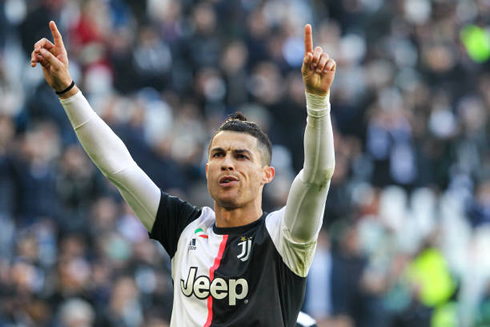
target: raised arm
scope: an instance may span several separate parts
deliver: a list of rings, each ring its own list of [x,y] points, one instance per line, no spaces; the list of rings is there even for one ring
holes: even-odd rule
[[[321,227],[324,209],[331,178],[333,174],[335,165],[333,135],[330,114],[329,91],[335,75],[336,67],[335,61],[319,47],[313,49],[312,30],[310,25],[305,26],[305,51],[302,72],[306,92],[307,106],[307,122],[304,139],[304,149],[305,153],[304,166],[293,182],[288,198],[285,210],[284,224],[293,240],[300,243],[315,241]]]
[[[36,67],[37,63],[41,64],[45,79],[58,95],[63,106],[81,144],[91,159],[104,175],[116,185],[123,197],[131,207],[148,231],[152,229],[156,216],[160,199],[160,190],[146,174],[135,163],[125,145],[103,120],[95,113],[81,92],[73,82],[68,69],[69,62],[66,49],[63,43],[62,36],[52,20],[49,25],[54,39],[54,43],[44,38],[35,44],[31,57],[31,66]]]

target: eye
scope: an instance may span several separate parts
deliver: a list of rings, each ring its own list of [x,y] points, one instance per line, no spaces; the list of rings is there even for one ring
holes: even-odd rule
[[[213,154],[212,155],[213,158],[219,157],[223,157],[224,154],[221,152],[216,152]]]
[[[243,154],[237,154],[237,158],[240,159],[248,159],[248,156]]]

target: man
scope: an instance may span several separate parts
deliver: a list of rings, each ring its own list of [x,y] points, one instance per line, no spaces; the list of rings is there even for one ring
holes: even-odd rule
[[[323,217],[323,212],[331,177],[334,170],[333,134],[330,119],[329,90],[334,78],[336,63],[319,47],[313,48],[311,25],[305,26],[305,52],[302,72],[306,90],[308,118],[305,133],[305,159],[304,168],[295,179],[290,191],[286,206],[280,210],[269,213],[262,212],[262,188],[274,178],[274,168],[270,166],[271,146],[268,138],[256,124],[245,121],[243,115],[228,119],[219,129],[210,142],[206,172],[208,189],[214,200],[214,210],[208,207],[199,209],[177,198],[162,192],[135,163],[123,143],[95,113],[73,82],[68,71],[68,58],[61,36],[54,22],[49,23],[55,43],[43,38],[35,44],[30,66],[41,64],[46,81],[56,91],[78,137],[86,152],[106,177],[114,183],[152,237],[162,244],[172,259],[172,276],[174,283],[174,299],[171,326],[294,326],[304,298],[306,278],[311,263]]]

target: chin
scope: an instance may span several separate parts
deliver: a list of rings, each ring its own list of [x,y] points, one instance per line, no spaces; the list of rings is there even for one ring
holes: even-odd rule
[[[219,199],[215,199],[215,201],[219,207],[221,207],[228,210],[231,210],[239,208],[239,204],[237,203],[235,198],[221,198]]]

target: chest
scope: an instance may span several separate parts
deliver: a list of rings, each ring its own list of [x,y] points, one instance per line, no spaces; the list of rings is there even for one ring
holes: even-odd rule
[[[181,235],[178,245],[178,249],[174,258],[173,267],[174,280],[187,277],[192,268],[196,272],[196,276],[205,276],[209,278],[213,278],[220,275],[227,277],[237,277],[246,276],[256,265],[263,266],[262,263],[266,260],[273,245],[264,228],[260,226],[242,233],[226,234],[216,234],[212,228],[206,228],[203,226],[195,226]]]

